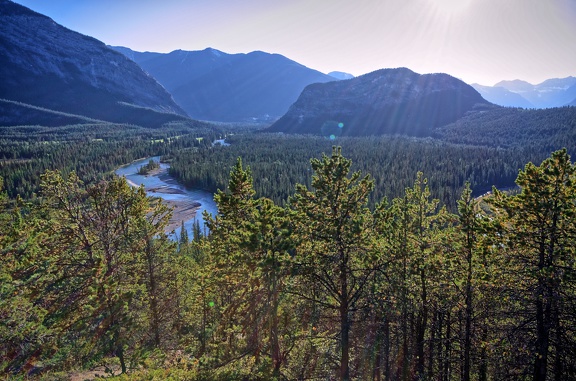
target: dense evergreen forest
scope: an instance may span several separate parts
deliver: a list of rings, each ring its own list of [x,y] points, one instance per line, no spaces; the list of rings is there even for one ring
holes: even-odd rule
[[[83,124],[55,127],[28,126],[2,127],[0,142],[0,254],[0,374],[7,379],[68,379],[73,371],[102,365],[123,380],[310,380],[314,379],[429,380],[576,380],[575,220],[576,169],[567,156],[576,149],[574,107],[554,111],[506,109],[468,115],[457,123],[437,130],[433,138],[394,136],[331,139],[320,137],[258,133],[254,125],[217,125],[183,120],[152,128],[87,121]],[[116,167],[149,156],[160,156],[171,165],[170,173],[188,186],[214,191],[220,214],[208,217],[209,235],[196,226],[192,241],[184,234],[178,243],[168,239],[164,230],[172,212],[166,206],[111,174]],[[211,144],[225,136],[228,146]],[[486,194],[494,186],[502,190]]]
[[[330,139],[326,137],[303,135],[265,134],[239,134],[226,136],[230,146],[197,148],[179,151],[171,158],[170,173],[186,185],[214,192],[227,186],[227,171],[234,163],[237,157],[241,157],[254,173],[254,186],[257,195],[270,198],[279,205],[285,205],[296,183],[311,185],[311,173],[308,163],[309,157],[317,157],[322,153],[329,154],[334,144],[340,145],[354,164],[353,170],[361,170],[372,175],[376,185],[368,203],[372,207],[385,196],[390,199],[402,195],[406,187],[410,186],[417,172],[421,171],[427,176],[431,190],[450,211],[456,211],[456,203],[466,182],[470,183],[474,195],[485,193],[493,186],[500,188],[513,188],[518,171],[528,162],[540,163],[554,151],[566,147],[570,153],[576,151],[576,106],[542,110],[529,110],[513,108],[496,108],[486,111],[470,113],[455,123],[434,130],[433,138],[416,138],[403,135]]]
[[[339,138],[336,142],[326,138],[309,136],[266,134],[244,134],[228,136],[226,140],[231,145],[188,149],[179,151],[170,157],[170,173],[189,187],[200,188],[214,192],[227,186],[228,170],[239,156],[253,170],[255,194],[272,199],[276,204],[285,205],[296,183],[311,185],[312,173],[309,163],[309,157],[317,157],[322,153],[330,154],[333,144],[338,143],[353,162],[353,170],[360,170],[373,176],[375,187],[368,204],[372,207],[385,197],[391,199],[402,195],[405,188],[410,186],[419,171],[427,175],[432,192],[453,212],[456,208],[456,202],[468,180],[476,196],[491,190],[492,186],[503,188],[513,187],[518,172],[527,161],[542,162],[551,152],[537,147],[511,147],[506,149],[483,146],[457,145],[436,140],[405,137],[395,137]]]
[[[41,174],[48,170],[59,170],[66,174],[75,171],[82,180],[89,183],[104,178],[110,179],[113,170],[122,165],[143,157],[165,155],[186,148],[208,145],[221,134],[221,130],[209,124],[191,121],[183,123],[173,123],[160,128],[145,128],[133,125],[99,124],[84,124],[56,127],[28,126],[2,127],[0,138],[0,176],[4,178],[4,186],[10,198],[15,198],[17,194],[26,199],[32,197],[38,190]]]
[[[109,369],[123,372],[119,380],[299,380],[322,379],[421,380],[576,380],[575,232],[576,169],[565,150],[557,151],[539,165],[527,164],[516,179],[521,191],[511,195],[499,191],[478,200],[466,184],[452,214],[435,199],[424,175],[418,172],[403,194],[368,209],[370,197],[377,185],[369,174],[352,171],[353,164],[335,147],[331,153],[311,160],[311,185],[297,184],[284,207],[254,193],[252,171],[238,158],[230,173],[227,191],[217,191],[218,216],[209,217],[210,235],[173,243],[162,231],[171,212],[159,202],[147,198],[142,188],[130,188],[124,179],[117,178],[86,185],[72,172],[47,171],[42,177],[39,198],[0,212],[2,257],[0,299],[0,364],[6,377],[24,378],[26,374],[46,379],[67,379],[67,370],[105,363]]]

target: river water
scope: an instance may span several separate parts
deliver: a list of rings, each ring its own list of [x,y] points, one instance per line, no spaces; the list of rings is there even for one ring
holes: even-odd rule
[[[200,204],[195,217],[184,221],[184,226],[187,231],[190,238],[192,238],[192,227],[196,219],[200,219],[202,230],[206,229],[204,220],[202,216],[204,211],[206,211],[214,216],[217,214],[217,206],[213,199],[213,194],[202,190],[188,189],[169,176],[167,172],[169,165],[164,163],[159,163],[162,170],[159,174],[146,176],[138,174],[139,168],[148,163],[150,159],[160,162],[160,157],[153,157],[139,160],[118,169],[114,172],[119,176],[125,176],[129,183],[136,186],[143,185],[148,195],[152,197],[159,197],[167,201],[186,202],[196,202]],[[180,222],[178,222],[178,226],[170,237],[177,240],[180,236],[181,232]]]

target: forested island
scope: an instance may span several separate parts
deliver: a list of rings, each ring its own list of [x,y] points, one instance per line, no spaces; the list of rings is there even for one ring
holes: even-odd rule
[[[143,175],[147,175],[151,173],[151,172],[159,169],[160,168],[160,164],[159,162],[152,159],[151,158],[147,164],[140,167],[138,171],[138,174]]]

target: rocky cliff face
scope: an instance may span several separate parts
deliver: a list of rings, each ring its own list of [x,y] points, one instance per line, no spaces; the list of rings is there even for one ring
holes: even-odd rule
[[[70,30],[56,23],[51,19],[7,0],[0,0],[0,98],[23,102],[60,111],[84,115],[100,119],[117,122],[130,122],[130,117],[126,113],[125,103],[158,111],[185,115],[184,111],[176,105],[168,92],[134,62],[95,39]]]
[[[405,68],[380,70],[348,80],[308,86],[286,114],[268,129],[270,132],[303,133],[319,134],[331,137],[344,136],[359,136],[393,134],[401,134],[417,136],[428,136],[434,128],[453,122],[467,113],[479,107],[493,107],[477,91],[463,82],[446,74],[434,74],[420,75]]]

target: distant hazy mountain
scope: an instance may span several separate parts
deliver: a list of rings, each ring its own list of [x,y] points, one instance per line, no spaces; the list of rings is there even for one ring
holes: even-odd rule
[[[273,120],[284,114],[306,86],[313,83],[333,81],[334,78],[306,67],[281,55],[255,51],[247,54],[229,54],[210,48],[200,51],[187,51],[177,50],[167,54],[134,52],[126,48],[114,47],[119,51],[132,59],[170,91],[179,105],[192,117],[198,119],[220,121],[258,121]]]
[[[148,73],[161,83],[169,92],[172,92],[182,85],[198,78],[224,65],[229,65],[236,59],[235,55],[227,54],[211,48],[208,48],[202,51],[190,51],[176,50],[169,53],[141,52],[134,51],[125,47],[114,47],[110,47],[124,54],[138,64]]]
[[[135,119],[135,108],[185,115],[184,111],[176,104],[166,90],[132,61],[95,39],[70,30],[56,23],[50,18],[7,0],[0,0],[0,98],[6,99],[61,112],[75,114],[108,121],[134,123]],[[15,110],[14,104],[10,109]]]
[[[337,71],[333,71],[329,73],[328,74],[328,75],[335,78],[339,80],[344,80],[353,78],[355,77],[351,74],[343,72]]]
[[[383,69],[348,80],[308,86],[286,114],[267,130],[271,132],[302,133],[320,134],[326,136],[350,136],[396,134],[423,136],[430,135],[432,129],[453,122],[468,112],[478,108],[495,107],[481,97],[479,93],[470,86],[459,80],[446,74],[434,74],[420,75],[405,68]]]
[[[572,94],[576,94],[576,88],[576,84],[567,89],[566,91],[567,93]],[[572,101],[566,103],[565,106],[576,106],[576,95],[575,95]]]
[[[534,85],[522,80],[517,79],[515,80],[505,80],[501,81],[494,85],[494,87],[502,87],[512,92],[517,93],[523,93],[528,92],[533,90]]]
[[[503,87],[498,87],[484,86],[477,84],[470,85],[475,89],[481,94],[483,98],[493,103],[501,106],[510,107],[534,108],[536,107],[526,99],[519,94],[511,91]]]
[[[486,99],[496,104],[504,106],[508,106],[530,108],[541,108],[560,107],[568,104],[576,98],[576,77],[567,77],[565,78],[559,78],[549,79],[537,85],[533,85],[525,81],[518,80],[506,81],[502,81],[491,87],[487,86],[473,85],[482,95]]]

